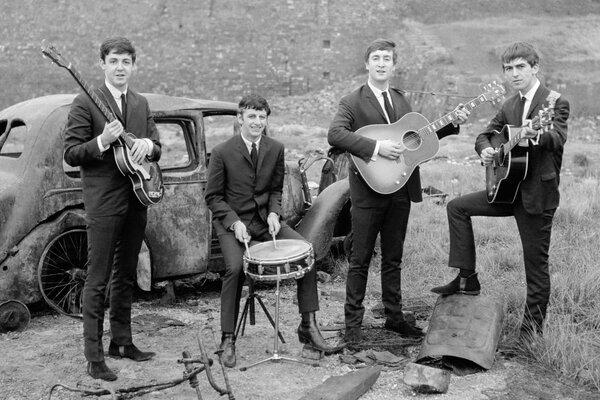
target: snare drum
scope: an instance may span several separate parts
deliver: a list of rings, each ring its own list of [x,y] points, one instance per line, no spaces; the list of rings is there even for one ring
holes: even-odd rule
[[[282,239],[276,241],[276,245],[271,241],[256,244],[249,247],[243,256],[244,272],[252,278],[259,281],[266,281],[281,280],[291,278],[299,279],[312,269],[314,262],[314,257],[312,245],[306,241],[295,239]]]

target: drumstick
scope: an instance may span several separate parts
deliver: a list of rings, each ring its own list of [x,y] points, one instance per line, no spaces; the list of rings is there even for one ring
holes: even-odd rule
[[[246,240],[244,240],[244,244],[246,249],[247,256],[250,257],[249,249],[248,245],[248,241]]]
[[[278,248],[277,247],[276,235],[274,234],[272,234],[272,237],[274,248]]]

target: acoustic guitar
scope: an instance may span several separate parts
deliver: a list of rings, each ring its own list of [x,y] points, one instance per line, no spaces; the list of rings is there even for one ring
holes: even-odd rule
[[[525,127],[530,127],[542,134],[552,128],[552,124],[554,116],[554,105],[560,94],[552,90],[547,99],[548,103],[537,115],[524,126],[520,127],[505,125],[500,132],[496,131],[490,140],[492,145],[496,152],[491,163],[486,166],[486,186],[487,198],[489,203],[509,204],[513,203],[516,197],[521,183],[527,176],[529,159],[528,146],[518,146],[525,132]]]
[[[376,140],[393,140],[400,143],[403,147],[401,156],[397,159],[390,159],[379,155],[376,160],[366,161],[359,157],[350,155],[362,177],[372,190],[381,194],[390,194],[403,187],[416,167],[420,164],[434,157],[439,149],[439,140],[435,132],[457,119],[456,111],[453,111],[430,123],[423,115],[416,112],[407,113],[399,120],[391,124],[380,124],[368,125],[359,129],[354,133]],[[484,93],[466,102],[463,106],[469,111],[486,102],[495,102],[500,101],[505,93],[505,88],[501,85],[494,82],[484,86]]]
[[[132,161],[130,151],[136,138],[132,133],[124,132],[111,146],[113,150],[117,167],[121,173],[129,178],[132,183],[134,192],[139,201],[146,206],[154,205],[161,201],[164,193],[162,172],[157,162],[151,161],[144,157],[141,163],[136,163]],[[74,67],[71,62],[67,61],[53,45],[46,44],[44,40],[42,47],[42,53],[60,67],[65,68],[71,75],[109,122],[111,122],[117,119],[112,110],[107,107]]]

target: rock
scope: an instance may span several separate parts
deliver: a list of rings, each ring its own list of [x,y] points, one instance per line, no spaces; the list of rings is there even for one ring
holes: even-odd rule
[[[404,383],[412,387],[416,392],[423,393],[446,393],[448,389],[450,380],[450,374],[448,371],[430,367],[424,365],[413,363],[409,363],[405,368],[403,377]]]
[[[382,366],[375,366],[366,368],[340,376],[333,376],[328,378],[321,384],[315,387],[299,399],[301,400],[356,400],[369,390],[377,380],[381,372]]]

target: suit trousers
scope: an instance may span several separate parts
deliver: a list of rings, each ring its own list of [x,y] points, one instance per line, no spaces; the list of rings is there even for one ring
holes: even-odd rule
[[[130,206],[127,215],[109,216],[87,216],[88,257],[87,274],[83,292],[83,321],[84,353],[87,361],[100,361],[104,359],[104,354],[102,341],[106,290],[110,283],[109,312],[111,339],[117,345],[132,345],[131,318],[131,309],[138,257],[144,235],[147,219],[147,209],[135,199],[130,199]]]
[[[233,232],[223,230],[219,233],[218,238],[223,254],[226,272],[222,278],[221,299],[221,331],[229,333],[234,332],[239,310],[242,289],[245,279],[243,268],[243,255],[246,247],[236,239]],[[318,302],[316,268],[314,267],[302,278],[297,280],[297,293],[299,313],[318,311]],[[272,240],[265,223],[255,216],[247,228],[252,238],[250,245],[265,241]],[[302,236],[287,225],[282,223],[280,231],[275,239],[290,239],[305,240]]]
[[[486,191],[481,191],[468,194],[451,200],[447,205],[450,239],[449,266],[455,268],[470,269],[474,271],[476,267],[476,254],[473,230],[471,217],[476,216],[504,217],[514,216],[518,229],[522,245],[527,287],[527,294],[524,317],[524,327],[528,324],[533,328],[541,331],[542,325],[545,318],[550,295],[549,250],[553,217],[556,209],[545,210],[542,214],[535,215],[528,213],[524,208],[519,194],[513,204],[488,204]]]
[[[401,265],[403,253],[403,246],[406,234],[411,205],[407,189],[404,187],[397,192],[389,196],[384,196],[375,204],[357,206],[353,203],[351,212],[353,232],[352,245],[346,286],[345,321],[346,327],[360,327],[364,314],[363,302],[365,295],[369,268],[378,234],[380,235],[381,249],[381,275],[382,297],[386,318],[394,322],[403,321],[401,287]]]

